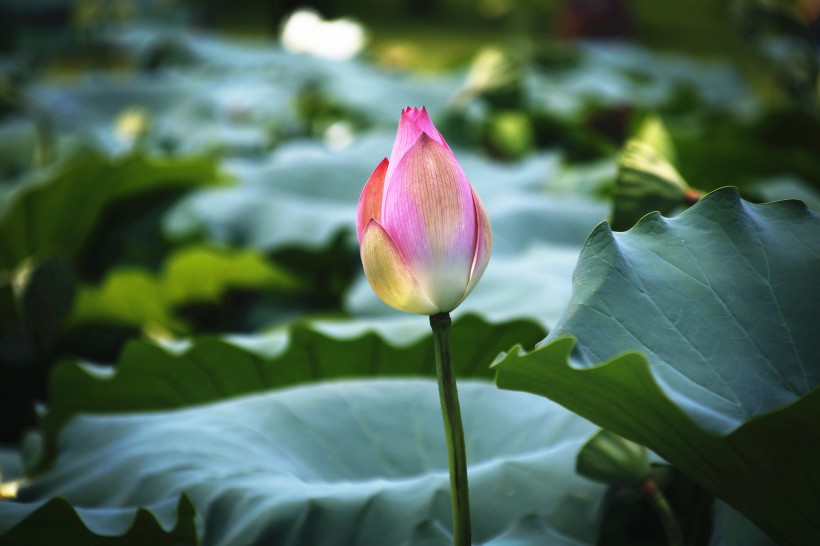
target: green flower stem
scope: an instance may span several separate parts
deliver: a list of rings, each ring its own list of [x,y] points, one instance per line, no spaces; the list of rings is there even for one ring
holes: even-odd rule
[[[640,489],[644,495],[652,505],[662,522],[669,546],[684,546],[683,536],[677,519],[666,498],[658,487],[654,480],[651,476],[644,479],[641,483]]]
[[[450,348],[450,333],[451,319],[448,312],[430,316],[430,322],[433,333],[436,361],[436,366],[441,406],[448,452],[454,535],[454,546],[471,546],[471,529],[466,454],[463,429],[455,376],[453,369]]]

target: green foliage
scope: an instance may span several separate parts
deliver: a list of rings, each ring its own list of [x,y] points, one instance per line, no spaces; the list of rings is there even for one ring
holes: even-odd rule
[[[445,544],[450,520],[446,450],[440,427],[441,418],[436,382],[429,379],[366,379],[314,384],[177,410],[125,415],[80,416],[69,423],[60,438],[60,456],[51,472],[27,484],[20,494],[22,502],[35,502],[58,494],[75,504],[88,507],[101,506],[123,510],[176,498],[183,491],[189,496],[202,520],[202,545],[321,544],[334,545],[417,544],[419,535],[442,529]],[[503,544],[511,532],[527,544],[549,537],[552,544],[571,546],[595,544],[597,511],[605,489],[572,473],[575,453],[594,430],[591,424],[559,407],[530,396],[498,390],[486,381],[464,380],[459,386],[470,468],[474,539],[481,544]]]
[[[557,116],[547,110],[532,112],[532,122],[536,145],[543,148],[558,148],[563,150],[569,160],[580,163],[597,159],[611,155],[616,149],[616,145],[608,138],[589,126],[586,119],[580,114],[581,120],[567,119],[561,116]]]
[[[5,198],[0,215],[0,269],[11,269],[27,258],[55,253],[71,260],[80,252],[105,211],[112,203],[152,192],[212,185],[220,181],[214,158],[151,159],[135,154],[116,159],[109,159],[96,153],[86,153],[77,156],[57,166],[38,179],[27,183]]]
[[[739,121],[728,116],[721,116],[708,122],[708,135],[704,131],[703,126],[678,130],[674,137],[681,172],[687,180],[697,181],[700,188],[709,190],[731,183],[741,185],[752,181],[775,176],[792,175],[808,182],[816,189],[820,186],[820,175],[816,167],[817,143],[820,139],[820,115],[793,110],[785,109],[765,113],[753,121]]]
[[[635,486],[650,473],[650,466],[648,452],[645,447],[634,443],[606,430],[600,430],[583,446],[576,459],[576,472],[585,477],[608,485]]]
[[[612,228],[618,231],[626,231],[645,215],[656,210],[667,215],[684,204],[690,188],[674,166],[676,153],[668,132],[659,118],[650,116],[639,127],[635,136],[626,143],[618,157],[618,172],[612,192],[613,201]]]
[[[0,531],[4,546],[37,546],[54,543],[57,539],[62,546],[143,546],[148,544],[159,546],[191,546],[198,544],[194,518],[194,507],[185,495],[181,495],[178,501],[164,501],[146,508],[87,508],[75,507],[61,497],[55,497],[50,500],[30,503],[0,502]]]
[[[41,422],[44,438],[46,464],[55,453],[57,436],[67,421],[78,413],[114,413],[179,408],[252,393],[322,380],[360,377],[435,376],[431,335],[399,347],[372,333],[359,334],[354,337],[331,337],[307,326],[294,326],[290,330],[259,338],[201,338],[183,350],[172,351],[149,342],[135,341],[128,344],[120,357],[115,374],[102,374],[79,363],[65,361],[56,367],[51,379],[51,403]],[[531,346],[545,334],[541,327],[529,321],[513,321],[501,324],[491,324],[475,316],[467,315],[455,321],[452,338],[456,372],[459,377],[492,378],[489,365],[494,356],[515,342]]]
[[[677,152],[671,136],[662,118],[656,115],[647,115],[641,122],[636,129],[633,139],[646,144],[656,153],[674,165],[677,161]]]
[[[63,260],[52,259],[29,265],[18,274],[17,293],[15,309],[9,314],[18,314],[32,330],[40,337],[40,341],[52,338],[59,332],[62,322],[71,311],[75,296],[75,282],[72,273]]]
[[[733,188],[716,191],[675,220],[651,214],[626,234],[613,233],[603,224],[590,237],[578,263],[572,300],[561,322],[536,352],[510,354],[497,365],[497,382],[500,387],[532,392],[546,396],[615,433],[645,445],[750,518],[782,544],[816,543],[820,535],[814,515],[820,508],[811,484],[819,480],[816,459],[820,436],[811,424],[818,409],[820,372],[815,355],[819,351],[815,307],[820,298],[819,286],[804,281],[820,275],[820,219],[797,201],[755,205],[742,201]]]
[[[428,34],[424,49],[376,48],[355,62],[331,62],[274,47],[186,33],[121,28],[93,55],[89,48],[14,83],[14,99],[32,119],[9,115],[0,120],[0,440],[14,445],[39,414],[40,428],[22,447],[31,484],[16,501],[0,502],[0,544],[450,544],[447,484],[428,325],[421,317],[400,316],[376,299],[362,275],[353,232],[356,202],[371,171],[391,151],[398,113],[406,105],[426,105],[488,209],[494,232],[493,258],[482,281],[456,314],[454,353],[459,378],[490,379],[493,356],[516,343],[528,348],[558,324],[539,351],[509,355],[498,367],[498,384],[544,394],[628,439],[642,442],[674,465],[667,492],[693,542],[722,546],[769,545],[745,514],[781,543],[817,543],[816,424],[818,265],[818,218],[794,202],[755,206],[722,189],[673,221],[646,213],[674,214],[700,197],[685,181],[710,189],[732,182],[760,201],[798,197],[818,207],[816,148],[820,121],[811,108],[774,110],[732,64],[659,54],[634,44],[599,43],[510,45],[480,54],[471,72],[418,75],[373,65],[433,52],[456,31],[448,26]],[[478,541],[487,544],[663,544],[660,532],[640,509],[573,473],[576,458],[594,426],[539,397],[495,390],[478,380],[463,381]],[[701,23],[726,42],[725,19],[684,6],[676,18],[649,2],[633,14],[664,12],[662,35],[697,36],[704,50],[724,50],[702,41]],[[18,463],[0,451],[3,480],[19,478]],[[100,71],[77,78],[75,62],[86,54]],[[631,231],[613,234],[599,223],[611,211],[613,229]],[[711,493],[723,499],[708,524]],[[32,175],[50,156],[64,160]],[[223,170],[236,184],[220,188]],[[806,99],[817,89],[800,85]],[[792,63],[778,63],[791,78]]]
[[[218,302],[228,289],[240,289],[264,292],[296,293],[304,289],[299,280],[255,251],[212,248],[203,246],[183,247],[170,255],[162,271],[157,275],[135,268],[115,269],[105,280],[100,288],[83,287],[80,291],[69,322],[75,326],[84,323],[122,324],[140,328],[147,325],[163,328],[175,332],[187,331],[185,323],[173,313],[184,304],[211,302]]]
[[[594,368],[576,369],[568,361],[575,341],[563,336],[529,354],[509,354],[498,366],[497,383],[501,388],[526,391],[548,397],[601,426],[649,447],[707,489],[743,513],[782,544],[803,544],[815,542],[820,535],[814,516],[818,508],[818,500],[812,489],[812,480],[817,480],[816,450],[820,437],[813,423],[820,408],[820,391],[814,390],[795,404],[769,414],[753,418],[727,436],[717,436],[705,430],[671,400],[654,379],[646,358],[638,353],[630,353],[611,359]]]
[[[531,123],[527,116],[520,112],[501,112],[491,117],[488,121],[486,146],[491,154],[509,160],[514,160],[522,158],[532,150],[534,137]]]

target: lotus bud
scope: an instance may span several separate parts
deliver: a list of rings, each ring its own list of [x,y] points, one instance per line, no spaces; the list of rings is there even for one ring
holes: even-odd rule
[[[387,304],[400,311],[428,315],[449,312],[456,308],[474,288],[486,268],[490,256],[492,241],[490,222],[483,205],[446,142],[431,121],[425,108],[408,108],[401,113],[398,130],[391,155],[377,166],[364,187],[357,209],[357,232],[364,271],[373,291]]]

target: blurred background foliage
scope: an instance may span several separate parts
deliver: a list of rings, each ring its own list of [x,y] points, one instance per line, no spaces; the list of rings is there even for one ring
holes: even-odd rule
[[[199,0],[3,0],[0,4],[0,411],[0,443],[16,450],[25,432],[38,426],[37,404],[60,405],[47,390],[51,373],[87,361],[111,369],[133,343],[172,344],[198,335],[265,334],[278,329],[342,328],[341,338],[356,339],[374,329],[390,342],[418,342],[423,331],[388,312],[362,280],[352,227],[356,201],[369,172],[389,150],[401,107],[425,104],[489,208],[496,237],[495,258],[482,283],[463,308],[479,317],[476,332],[495,323],[518,332],[487,341],[495,353],[516,340],[531,346],[555,325],[570,295],[572,270],[585,237],[601,219],[625,231],[651,210],[674,216],[713,189],[733,184],[752,202],[796,198],[820,209],[820,120],[818,74],[820,3],[815,0],[383,0],[319,1]],[[644,525],[649,509],[617,497],[603,522],[608,544],[657,544],[660,528]],[[683,476],[669,477],[671,495],[692,537],[709,536],[702,519],[709,496]],[[488,364],[482,354],[469,365]]]

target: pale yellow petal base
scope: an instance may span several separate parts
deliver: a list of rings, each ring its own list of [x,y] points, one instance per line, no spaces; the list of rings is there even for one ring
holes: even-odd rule
[[[362,262],[366,276],[373,290],[380,299],[395,309],[406,312],[424,315],[431,315],[441,312],[432,303],[409,268],[390,236],[376,220],[371,220],[363,232],[360,249]]]

